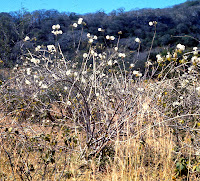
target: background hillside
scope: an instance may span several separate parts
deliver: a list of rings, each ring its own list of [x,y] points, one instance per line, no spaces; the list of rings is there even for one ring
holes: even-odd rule
[[[32,12],[21,10],[17,12],[4,13],[0,13],[0,58],[3,62],[0,66],[7,67],[11,67],[15,64],[20,62],[20,58],[26,49],[34,48],[37,45],[46,45],[55,43],[54,35],[51,32],[51,28],[53,24],[60,24],[63,35],[58,37],[58,41],[60,44],[65,56],[69,59],[76,48],[74,46],[74,42],[78,43],[81,33],[81,27],[75,28],[72,33],[72,25],[79,17],[83,17],[85,23],[83,36],[81,42],[80,50],[86,49],[88,39],[86,38],[87,32],[98,36],[98,40],[104,47],[112,46],[109,41],[105,40],[105,35],[112,35],[116,37],[114,44],[117,43],[118,32],[122,31],[120,43],[120,47],[125,47],[127,52],[131,55],[132,52],[136,50],[138,45],[134,41],[137,36],[141,39],[141,47],[140,62],[144,62],[147,54],[145,51],[149,50],[151,43],[154,29],[147,24],[151,21],[158,21],[156,37],[153,46],[153,51],[159,51],[159,47],[170,49],[180,42],[188,47],[198,46],[200,37],[200,1],[188,1],[179,5],[174,6],[170,8],[160,9],[142,9],[125,12],[123,8],[113,11],[108,14],[102,11],[82,15],[68,12],[59,12],[56,10],[39,10]],[[27,36],[31,37],[31,41],[25,42],[22,40]],[[98,31],[99,27],[106,31],[103,33]],[[181,38],[176,36],[185,36]]]

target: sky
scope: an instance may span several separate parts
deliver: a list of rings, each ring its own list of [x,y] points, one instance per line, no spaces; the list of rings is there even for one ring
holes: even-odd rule
[[[124,8],[126,12],[127,11],[136,9],[149,8],[163,8],[168,7],[185,2],[187,1],[185,0],[0,0],[0,12],[6,12],[17,11],[23,8],[28,11],[31,12],[35,10],[44,9],[48,10],[51,9],[55,9],[59,11],[60,12],[74,12],[79,14],[92,13],[101,10],[105,11],[107,13],[111,12],[112,10],[116,10],[119,8]]]

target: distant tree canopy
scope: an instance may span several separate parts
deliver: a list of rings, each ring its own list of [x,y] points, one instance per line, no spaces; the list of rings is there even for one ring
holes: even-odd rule
[[[153,48],[169,46],[168,47],[176,45],[177,43],[181,43],[191,47],[200,45],[198,41],[189,37],[190,36],[200,40],[200,0],[193,0],[169,8],[161,9],[146,9],[134,10],[127,12],[122,8],[115,10],[108,14],[102,11],[80,15],[75,13],[63,12],[61,13],[56,10],[39,10],[32,12],[28,12],[24,10],[8,13],[0,13],[0,59],[3,60],[5,67],[10,67],[20,60],[20,57],[25,49],[33,47],[37,45],[43,45],[54,44],[55,38],[51,32],[52,25],[56,24],[60,24],[63,34],[64,35],[58,37],[58,41],[65,54],[71,55],[74,52],[73,41],[78,41],[77,36],[80,36],[81,28],[77,28],[72,31],[71,25],[78,20],[79,17],[83,17],[86,24],[84,28],[84,34],[86,38],[86,33],[90,33],[102,37],[102,43],[106,43],[103,40],[103,36],[108,35],[112,35],[118,37],[118,32],[122,31],[120,46],[125,46],[128,51],[136,50],[137,46],[133,40],[138,36],[141,40],[141,51],[147,51],[150,47],[154,29],[148,25],[150,21],[157,21],[157,32]],[[81,47],[82,51],[86,47],[87,39],[83,37]],[[27,36],[31,37],[31,41],[25,42],[22,40]],[[105,30],[104,34],[98,32],[98,28],[101,28]],[[179,36],[189,35],[187,37],[179,38]]]

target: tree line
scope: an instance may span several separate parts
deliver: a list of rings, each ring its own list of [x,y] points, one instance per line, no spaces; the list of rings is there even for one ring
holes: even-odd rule
[[[103,11],[99,11],[82,15],[71,12],[60,12],[56,10],[40,10],[29,12],[23,9],[19,11],[7,13],[0,13],[0,58],[4,67],[11,67],[20,61],[21,55],[28,49],[32,49],[38,45],[44,45],[55,44],[55,37],[51,32],[53,24],[59,24],[63,33],[62,35],[57,37],[56,41],[58,41],[63,51],[65,56],[69,57],[73,55],[76,48],[78,48],[73,45],[78,43],[82,34],[80,49],[82,52],[87,48],[88,40],[86,35],[89,33],[98,36],[98,42],[103,46],[108,47],[117,42],[117,39],[120,35],[120,41],[119,46],[124,47],[130,52],[137,50],[138,44],[134,41],[136,37],[139,37],[141,41],[141,52],[147,52],[151,44],[155,29],[149,25],[149,21],[157,21],[158,23],[156,27],[156,35],[153,46],[153,51],[160,47],[165,47],[170,48],[181,42],[183,44],[189,47],[199,46],[200,36],[200,0],[189,1],[175,6],[162,9],[142,9],[125,12],[123,8],[115,10],[107,14]],[[72,24],[77,21],[81,16],[84,20],[85,24],[73,29]],[[107,35],[111,35],[117,37],[112,43],[104,38]],[[30,36],[30,41],[23,41],[26,36]],[[103,33],[98,31],[98,28],[105,30]],[[145,55],[140,60],[144,59]]]

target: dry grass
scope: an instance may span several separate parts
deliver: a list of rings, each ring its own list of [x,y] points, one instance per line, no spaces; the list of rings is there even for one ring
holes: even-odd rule
[[[11,125],[11,119],[6,119],[4,123],[7,123],[1,131],[5,130],[5,127],[9,128],[12,127],[13,129],[9,134],[11,137],[7,141],[3,141],[3,149],[1,145],[1,156],[0,160],[1,180],[12,180],[20,180],[24,179],[37,180],[67,180],[68,177],[71,180],[105,180],[109,181],[114,180],[175,180],[175,162],[178,156],[174,154],[174,149],[176,144],[172,129],[163,124],[163,119],[159,114],[155,112],[152,114],[148,113],[147,108],[148,101],[143,104],[145,112],[141,112],[141,114],[137,116],[137,125],[135,125],[137,134],[133,133],[131,127],[131,117],[125,118],[126,122],[126,128],[124,134],[118,135],[116,140],[110,141],[107,146],[113,147],[113,155],[107,155],[103,163],[96,157],[89,161],[79,159],[78,151],[75,147],[68,151],[64,150],[61,151],[57,148],[62,148],[63,142],[62,129],[54,129],[50,126],[44,126],[37,124],[29,124],[14,122]],[[41,152],[37,149],[30,151],[27,149],[30,139],[41,134],[50,135],[52,140],[57,140],[58,142],[55,148],[56,152],[55,163],[47,164],[47,169],[42,161],[41,156],[45,157],[43,153],[48,152],[49,147],[53,148],[53,146],[41,139],[40,145],[45,144],[46,148]],[[85,142],[84,135],[79,132],[79,144]],[[18,147],[21,142],[20,137],[24,136],[28,138],[24,140],[23,146]],[[33,165],[34,170],[26,177],[26,171],[30,169]],[[157,126],[153,126],[156,118]],[[118,124],[117,116],[114,123]],[[15,134],[16,130],[20,131],[18,135]],[[24,168],[25,164],[28,168]],[[145,124],[145,130],[143,127]]]
[[[1,135],[0,160],[0,176],[1,180],[90,180],[104,180],[108,181],[123,180],[139,180],[149,181],[162,180],[198,180],[198,173],[193,167],[197,164],[191,161],[196,153],[195,147],[191,147],[188,151],[188,145],[192,145],[192,137],[191,133],[186,131],[184,138],[180,140],[175,133],[174,128],[170,126],[170,122],[166,122],[165,116],[158,108],[160,104],[156,99],[152,101],[151,91],[137,97],[135,107],[133,112],[124,113],[123,107],[120,108],[113,118],[113,129],[117,129],[116,131],[117,135],[104,145],[104,149],[99,149],[100,151],[90,158],[85,157],[83,153],[88,151],[86,147],[86,132],[77,125],[69,115],[68,109],[64,109],[57,104],[52,105],[51,115],[55,117],[62,117],[63,114],[69,118],[67,120],[57,119],[55,123],[47,119],[40,122],[20,121],[20,116],[24,113],[24,109],[19,112],[18,117],[6,116],[1,115],[1,127],[0,131]],[[188,158],[186,174],[180,175],[175,165],[183,156]],[[142,86],[149,90],[150,85],[145,82]],[[126,99],[126,105],[131,104],[132,99]],[[114,114],[107,109],[107,114],[112,115]],[[180,151],[175,150],[178,146]],[[75,137],[77,141],[72,141]],[[153,84],[151,80],[149,84]]]

